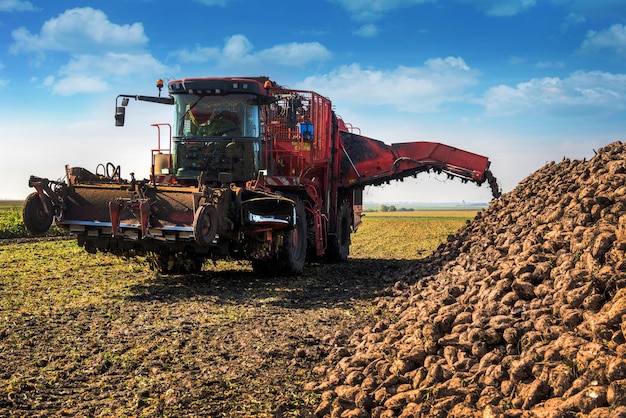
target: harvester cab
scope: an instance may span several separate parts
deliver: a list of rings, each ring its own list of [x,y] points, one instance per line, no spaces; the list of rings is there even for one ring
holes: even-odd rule
[[[202,174],[202,184],[222,185],[226,179],[230,183],[243,184],[257,177],[262,164],[261,147],[263,138],[260,114],[260,96],[263,92],[258,82],[250,83],[249,79],[228,83],[221,79],[186,79],[169,85],[169,98],[122,95],[118,96],[119,105],[116,104],[116,126],[124,126],[125,110],[130,98],[138,100],[164,103],[173,105],[174,111],[171,144],[169,149],[158,148],[158,154],[167,158],[167,164],[156,164],[155,181],[189,185],[195,184]]]
[[[434,169],[479,185],[488,181],[496,198],[500,190],[488,169],[490,163],[486,157],[437,143],[419,142],[389,145],[363,136],[335,114],[329,99],[314,92],[283,88],[265,77],[246,78],[194,78],[169,81],[167,97],[162,97],[163,81],[157,82],[159,96],[119,95],[116,100],[115,124],[124,126],[127,107],[131,99],[173,106],[173,122],[153,124],[159,129],[157,148],[152,149],[152,164],[149,179],[121,179],[118,168],[112,165],[117,175],[99,175],[80,167],[66,168],[66,180],[60,183],[32,175],[29,184],[37,190],[26,199],[23,221],[32,233],[43,233],[54,222],[76,236],[79,244],[89,251],[108,251],[120,254],[150,253],[156,267],[163,272],[192,272],[200,270],[205,259],[238,258],[251,260],[254,271],[265,274],[288,275],[301,273],[306,258],[342,261],[348,258],[351,233],[357,230],[360,220],[363,188]],[[167,127],[168,143],[164,144],[161,137],[163,127]]]

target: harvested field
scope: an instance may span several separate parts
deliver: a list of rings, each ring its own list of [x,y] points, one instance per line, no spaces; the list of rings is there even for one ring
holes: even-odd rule
[[[429,247],[410,246],[389,254],[378,252],[398,241],[407,242],[405,229],[419,231],[419,238],[428,238],[426,224],[386,224],[405,220],[371,217],[354,237],[353,259],[338,265],[309,265],[302,277],[282,280],[257,278],[244,264],[219,264],[196,276],[155,276],[140,260],[87,255],[68,241],[0,245],[0,319],[0,415],[177,416],[456,417],[626,417],[626,147],[618,141],[599,150],[593,160],[552,162],[534,173],[467,224],[462,218],[445,227],[455,233],[437,245],[448,234],[440,231]]]
[[[345,346],[352,332],[390,317],[373,302],[377,297],[389,295],[397,276],[433,250],[466,222],[465,215],[436,219],[369,217],[353,237],[352,258],[344,264],[308,265],[302,277],[273,279],[255,277],[247,263],[227,262],[206,265],[203,274],[190,276],[157,276],[142,258],[124,259],[105,254],[88,255],[71,240],[6,240],[0,247],[0,416],[166,416],[239,417],[312,416],[320,401],[320,393],[303,389],[306,383],[316,378],[314,371],[336,348]],[[397,240],[393,234],[403,234],[402,240]]]
[[[397,315],[352,333],[346,344],[332,351],[325,365],[316,369],[320,376],[305,387],[322,395],[316,416],[353,417],[626,417],[626,146],[618,141],[600,149],[592,160],[551,162],[521,182],[516,189],[505,195],[458,232],[424,262],[413,263],[395,276],[394,295],[376,298],[379,309]]]

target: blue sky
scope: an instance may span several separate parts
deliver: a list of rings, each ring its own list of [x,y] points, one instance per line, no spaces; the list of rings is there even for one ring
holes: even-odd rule
[[[109,0],[105,2],[0,0],[0,83],[2,122],[0,130],[5,180],[0,183],[0,199],[23,199],[31,190],[26,186],[30,174],[56,179],[63,178],[65,164],[95,170],[98,164],[111,162],[122,167],[122,176],[148,177],[151,148],[156,148],[157,130],[149,124],[171,120],[171,107],[133,101],[128,108],[125,128],[114,128],[114,105],[117,94],[156,94],[155,81],[200,76],[268,76],[284,86],[313,90],[332,99],[336,112],[366,135],[389,143],[413,141],[440,142],[488,156],[505,192],[549,161],[593,156],[594,150],[616,140],[626,140],[626,2],[620,0],[328,0],[304,1],[184,0],[173,2],[154,0]],[[489,190],[423,173],[417,179],[366,190],[365,200],[376,202],[428,202],[489,201]]]

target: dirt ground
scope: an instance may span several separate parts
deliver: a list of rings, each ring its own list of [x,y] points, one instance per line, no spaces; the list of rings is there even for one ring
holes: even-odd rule
[[[380,320],[386,313],[376,306],[376,298],[389,294],[395,272],[406,268],[415,261],[360,259],[341,264],[309,265],[299,278],[271,279],[255,277],[249,268],[233,265],[233,269],[190,276],[158,276],[137,260],[111,261],[104,255],[87,258],[73,242],[65,240],[29,243],[9,242],[0,247],[3,276],[0,288],[0,416],[177,416],[228,417],[312,416],[320,400],[320,393],[304,391],[303,386],[314,378],[314,371],[335,347],[342,347],[353,331]],[[27,273],[33,262],[59,266],[45,273]],[[96,288],[91,275],[109,281],[111,288]],[[67,246],[74,252],[69,256],[79,259],[77,267],[67,266]],[[30,274],[40,276],[30,284],[25,278]],[[35,254],[60,254],[43,257],[38,261]]]

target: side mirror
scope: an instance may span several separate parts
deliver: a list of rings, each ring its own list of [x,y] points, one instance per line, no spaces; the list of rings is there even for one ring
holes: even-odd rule
[[[125,118],[125,107],[121,106],[117,106],[116,108],[115,119],[115,126],[124,126]]]

